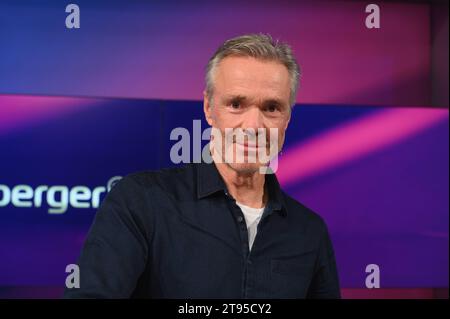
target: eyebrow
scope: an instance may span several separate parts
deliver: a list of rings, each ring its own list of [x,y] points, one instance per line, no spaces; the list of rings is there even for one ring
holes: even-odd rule
[[[272,99],[264,100],[263,104],[265,105],[270,104],[275,104],[279,106],[283,106],[285,104],[282,101],[282,100],[274,98],[270,98]]]
[[[245,102],[249,100],[246,96],[240,95],[226,95],[223,100],[224,101],[228,103],[229,102],[234,101],[241,102]],[[272,104],[276,104],[280,106],[283,106],[284,104],[282,100],[277,98],[270,98],[268,99],[263,101],[262,103],[263,105]]]
[[[223,101],[227,102],[234,101],[243,102],[248,100],[249,99],[245,96],[241,95],[228,95],[224,97]]]

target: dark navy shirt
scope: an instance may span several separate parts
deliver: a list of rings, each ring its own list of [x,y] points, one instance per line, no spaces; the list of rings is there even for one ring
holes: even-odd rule
[[[326,225],[321,217],[283,192],[273,174],[266,175],[265,186],[269,198],[258,226],[257,234],[251,250],[249,249],[247,229],[242,211],[228,192],[215,164],[187,164],[183,167],[136,173],[126,176],[114,186],[99,208],[78,261],[80,269],[80,288],[66,289],[64,296],[68,298],[239,298],[340,298],[340,291],[334,253]]]

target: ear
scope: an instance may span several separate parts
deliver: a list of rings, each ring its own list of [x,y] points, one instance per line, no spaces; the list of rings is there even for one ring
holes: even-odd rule
[[[209,102],[209,96],[208,96],[206,91],[203,91],[203,106],[206,122],[211,126],[213,126],[213,122],[212,117],[213,119],[211,107],[212,109],[212,107]]]

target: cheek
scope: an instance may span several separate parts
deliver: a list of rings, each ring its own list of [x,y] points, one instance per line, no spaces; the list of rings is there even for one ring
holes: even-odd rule
[[[280,150],[283,144],[285,139],[285,135],[286,125],[282,125],[284,126],[278,128],[278,144]]]
[[[267,122],[267,126],[269,128],[276,128],[278,132],[278,136],[284,136],[288,125],[289,121],[285,119],[278,119]]]
[[[226,110],[215,110],[214,116],[213,119],[213,125],[221,130],[225,130],[225,128],[233,128],[235,127],[236,117],[231,114],[227,114]]]
[[[279,148],[281,149],[284,143],[285,138],[285,134],[283,134],[279,136]]]

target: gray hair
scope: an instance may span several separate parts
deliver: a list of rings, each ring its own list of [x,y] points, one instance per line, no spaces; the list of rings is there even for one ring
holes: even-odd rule
[[[214,86],[213,85],[213,74],[216,67],[225,57],[232,56],[246,56],[258,59],[279,62],[285,66],[289,73],[291,85],[290,92],[290,105],[293,106],[295,104],[300,75],[300,69],[289,45],[275,40],[269,34],[247,34],[227,40],[221,45],[210,59],[207,65],[205,78],[206,86],[206,92],[210,101],[213,95]]]

